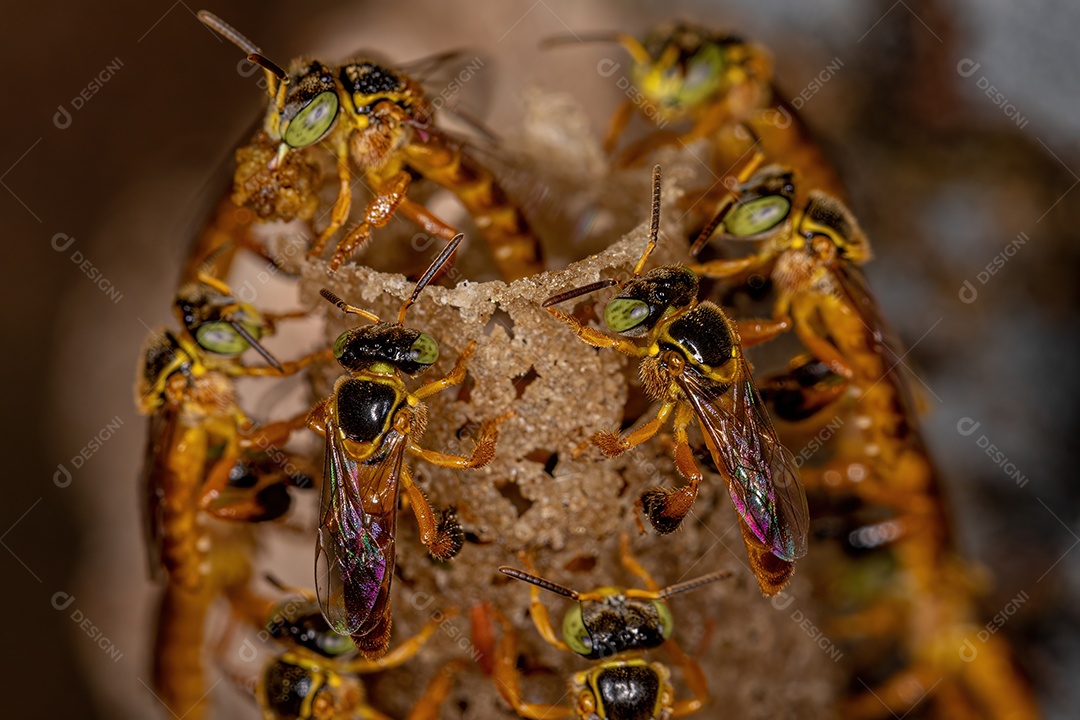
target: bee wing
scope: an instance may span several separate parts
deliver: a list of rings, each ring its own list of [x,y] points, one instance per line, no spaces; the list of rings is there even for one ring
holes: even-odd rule
[[[328,419],[326,425],[327,442],[319,527],[316,549],[316,588],[320,606],[327,621],[339,633],[352,635],[359,646],[372,632],[386,634],[375,642],[383,651],[389,635],[390,609],[390,590],[394,567],[398,485],[407,438],[393,430],[384,438],[380,459],[370,463],[355,462],[347,454],[333,419]]]
[[[694,372],[686,371],[679,375],[677,382],[693,407],[712,457],[725,477],[733,504],[750,531],[777,557],[791,561],[806,554],[809,519],[805,494],[799,480],[793,456],[780,442],[747,368],[744,375],[726,393],[719,393],[701,383]]]
[[[838,262],[830,269],[836,280],[841,292],[851,307],[855,309],[863,323],[871,333],[874,339],[876,353],[881,356],[886,366],[885,379],[893,386],[905,407],[907,417],[917,417],[916,405],[909,385],[903,378],[903,365],[895,350],[898,345],[895,333],[884,318],[860,268],[847,262]]]
[[[174,449],[177,423],[177,412],[169,408],[160,408],[149,416],[148,435],[140,485],[144,510],[143,520],[148,556],[149,573],[152,580],[159,581],[163,578],[164,510],[162,504],[165,496],[164,477],[170,470],[167,461]]]

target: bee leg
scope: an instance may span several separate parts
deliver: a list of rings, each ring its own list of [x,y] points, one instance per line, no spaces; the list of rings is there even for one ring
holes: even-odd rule
[[[350,230],[337,246],[329,262],[328,272],[332,274],[337,271],[344,262],[359,248],[367,244],[371,237],[371,225],[364,220]]]
[[[386,654],[376,659],[357,658],[337,664],[336,668],[339,672],[365,674],[398,667],[412,659],[422,648],[443,622],[457,614],[456,609],[451,609],[445,612],[438,612],[426,623],[416,635],[404,641]]]
[[[676,145],[680,140],[680,136],[674,132],[666,131],[656,131],[626,147],[619,155],[616,165],[621,168],[631,167],[640,163],[653,151],[668,145]]]
[[[321,233],[307,253],[307,258],[314,258],[320,256],[331,238],[343,225],[348,218],[351,209],[352,197],[352,175],[349,165],[347,147],[340,147],[336,152],[339,183],[338,195],[332,208],[330,224]]]
[[[409,499],[409,504],[416,519],[416,523],[420,528],[420,540],[432,555],[440,560],[448,560],[459,553],[465,540],[465,535],[462,531],[452,508],[447,508],[436,516],[422,490],[415,485],[409,471],[402,465],[401,472],[401,485]]]
[[[686,266],[696,274],[710,278],[729,279],[737,277],[757,269],[763,264],[763,258],[755,255],[743,258],[733,259],[718,259],[698,264],[690,264]]]
[[[471,342],[459,356],[451,372],[442,379],[423,386],[411,394],[417,400],[421,400],[452,386],[458,385],[464,380],[466,371],[466,363],[476,349],[476,342]]]
[[[495,418],[483,421],[477,435],[474,448],[470,456],[453,455],[425,449],[414,443],[410,442],[408,448],[415,455],[431,463],[439,466],[460,469],[472,469],[484,467],[493,460],[498,438],[498,425],[513,415],[513,411],[508,411]]]
[[[690,144],[700,139],[712,136],[723,127],[731,122],[733,118],[731,110],[727,103],[713,103],[702,117],[694,125],[689,131],[683,134],[680,138],[683,144]]]
[[[605,134],[603,142],[603,151],[608,155],[612,154],[617,144],[618,139],[633,116],[635,109],[633,102],[628,99],[619,105],[609,121]]]
[[[869,719],[905,714],[920,704],[922,700],[928,697],[941,679],[941,675],[923,663],[896,673],[879,686],[848,700],[844,705],[843,716],[850,718]]]
[[[474,650],[473,655],[477,664],[485,675],[490,677],[493,675],[496,652],[496,640],[493,616],[493,607],[490,602],[483,601],[475,603],[470,610],[470,639]]]
[[[503,632],[497,648],[493,676],[497,690],[504,700],[519,717],[535,720],[554,720],[573,717],[573,709],[567,706],[528,703],[523,700],[521,688],[521,679],[517,666],[518,653],[515,629],[501,612],[495,611]]]
[[[553,627],[549,613],[542,600],[540,588],[535,585],[530,585],[530,599],[529,612],[536,630],[546,642],[555,647],[566,652],[573,652],[567,644],[557,636]],[[527,572],[536,575],[536,570],[528,554],[519,551],[519,557]],[[505,618],[500,615],[504,623]]]
[[[814,328],[812,318],[818,309],[816,301],[793,303],[792,312],[794,329],[801,342],[812,355],[825,364],[835,373],[851,381],[854,377],[854,370],[848,360],[837,347],[820,336]]]
[[[791,329],[792,323],[788,317],[776,320],[745,320],[735,321],[740,341],[740,345],[744,348],[754,346],[774,339],[783,333]]]
[[[662,404],[655,418],[642,426],[624,436],[612,431],[601,431],[594,434],[592,440],[606,457],[616,457],[654,437],[667,420],[676,406],[675,402],[669,401]]]
[[[243,493],[244,501],[239,500],[217,508],[213,507],[228,486],[231,471],[242,459],[244,451],[265,452],[283,452],[276,448],[286,442],[293,431],[306,425],[307,412],[291,419],[257,426],[248,418],[242,416],[237,423],[237,436],[231,441],[221,457],[209,472],[199,495],[199,508],[223,519],[234,520],[254,519],[265,514],[266,509],[259,494],[268,486],[279,482],[280,478],[268,478]]]
[[[372,228],[384,227],[390,220],[401,203],[405,198],[411,179],[408,173],[402,172],[373,184],[376,194],[365,210],[363,221],[347,233],[335,250],[329,264],[329,272],[333,273],[359,249],[370,240]]]
[[[639,347],[628,339],[609,336],[595,329],[583,326],[576,318],[554,307],[547,307],[547,311],[570,327],[580,339],[592,346],[602,348],[611,348],[633,357],[643,357],[647,352],[647,348]]]
[[[305,416],[305,425],[311,430],[321,436],[326,437],[326,422],[330,412],[330,405],[331,397],[327,397],[314,406]]]
[[[629,543],[629,536],[625,533],[620,534],[620,559],[624,567],[630,572],[642,580],[648,590],[654,593],[660,591],[660,586],[637,560],[632,554]]]
[[[315,362],[333,360],[333,353],[331,348],[325,348],[318,351],[304,356],[296,360],[280,363],[280,369],[269,366],[258,366],[254,367],[240,366],[230,369],[230,374],[248,376],[272,376],[272,377],[293,375]]]
[[[405,197],[401,202],[399,209],[401,215],[415,224],[428,234],[448,241],[453,239],[458,233],[457,229],[447,224],[433,214],[423,205]]]
[[[465,669],[468,665],[467,660],[457,659],[444,664],[429,682],[423,694],[414,706],[407,717],[407,720],[437,720],[440,716],[440,707],[450,693],[455,675]]]
[[[708,685],[704,674],[698,662],[688,655],[682,649],[673,639],[669,639],[663,646],[673,661],[681,667],[684,681],[694,697],[677,701],[673,705],[671,717],[675,718],[688,716],[697,712],[705,705],[709,698]]]
[[[674,425],[675,443],[675,459],[676,469],[688,481],[683,487],[673,490],[668,490],[658,487],[647,490],[640,496],[636,506],[646,515],[657,534],[668,534],[678,528],[696,500],[698,489],[703,478],[693,459],[693,451],[688,442],[687,427],[694,415],[691,406],[679,403],[675,411]]]

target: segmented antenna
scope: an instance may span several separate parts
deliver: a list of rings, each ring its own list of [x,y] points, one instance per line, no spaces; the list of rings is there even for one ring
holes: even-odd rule
[[[322,288],[319,293],[323,298],[340,309],[347,314],[356,314],[375,323],[379,323],[382,321],[377,316],[370,312],[348,304],[343,300],[327,288]]]
[[[661,599],[665,599],[678,594],[694,590],[702,586],[724,579],[729,578],[734,574],[729,570],[714,572],[698,578],[673,585],[665,588],[657,592],[657,597]]]
[[[279,108],[284,105],[284,96],[283,91],[288,82],[288,76],[279,66],[263,56],[260,48],[233,27],[211,12],[201,9],[197,14],[198,19],[206,26],[238,47],[247,55],[248,60],[262,67],[266,75],[268,85],[267,90],[269,97],[276,102]]]
[[[407,311],[415,302],[421,292],[428,284],[439,270],[451,257],[464,238],[464,233],[459,233],[449,241],[442,251],[429,266],[422,277],[418,281],[411,296],[404,303],[399,313],[398,323],[403,324]]]
[[[658,243],[661,203],[661,168],[659,164],[653,167],[653,185],[651,219],[649,241],[646,249],[634,268],[634,278],[640,275],[645,263]]]
[[[509,566],[500,566],[499,571],[508,576],[537,586],[541,588],[575,600],[579,600],[579,594],[578,592],[543,578]]]

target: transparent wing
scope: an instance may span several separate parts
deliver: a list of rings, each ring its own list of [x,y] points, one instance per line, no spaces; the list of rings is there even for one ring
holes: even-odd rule
[[[165,474],[171,472],[167,461],[175,449],[175,435],[178,413],[170,408],[161,408],[149,416],[147,441],[140,485],[144,509],[143,520],[148,556],[149,573],[152,580],[159,581],[163,579],[164,531],[164,510],[162,505],[165,493]]]
[[[748,528],[777,557],[790,561],[806,555],[809,520],[806,500],[792,455],[779,441],[744,360],[743,377],[723,394],[689,370],[678,376],[677,382],[693,406],[712,457],[725,477],[733,504]]]
[[[319,527],[316,548],[316,588],[320,606],[327,621],[336,632],[360,638],[389,625],[391,584],[394,568],[398,487],[406,438],[392,430],[384,440],[379,459],[370,463],[359,463],[348,457],[335,424],[328,418],[326,425],[327,442]]]
[[[886,365],[885,380],[893,386],[905,407],[907,417],[917,417],[916,406],[909,384],[904,377],[905,368],[895,350],[899,346],[894,332],[881,313],[878,303],[871,292],[861,269],[847,262],[838,262],[830,269],[843,295],[851,307],[855,309],[863,323],[871,334],[875,345],[874,350]]]

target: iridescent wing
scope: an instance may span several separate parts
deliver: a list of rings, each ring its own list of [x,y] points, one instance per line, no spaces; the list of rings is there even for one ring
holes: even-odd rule
[[[392,430],[384,439],[377,459],[362,464],[349,458],[333,418],[328,418],[326,424],[327,442],[319,527],[316,549],[316,587],[320,606],[327,621],[337,633],[350,635],[364,655],[382,655],[389,640],[390,620],[390,592],[395,560],[395,536],[399,481],[406,442],[406,437]]]
[[[175,435],[178,413],[170,408],[160,408],[149,416],[147,441],[140,485],[144,510],[143,519],[148,555],[149,576],[156,581],[163,579],[164,537],[164,509],[162,504],[165,496],[165,473],[171,472],[167,461],[175,449]]]
[[[752,534],[775,555],[783,560],[792,561],[806,554],[809,520],[805,493],[799,481],[793,456],[779,441],[744,361],[744,365],[743,376],[723,393],[688,368],[675,379],[693,407],[712,457],[725,477],[733,504]]]

